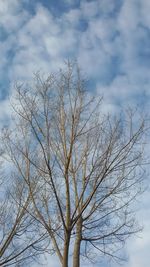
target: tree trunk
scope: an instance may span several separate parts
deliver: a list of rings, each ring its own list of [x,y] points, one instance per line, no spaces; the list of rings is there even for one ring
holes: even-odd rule
[[[70,233],[69,235],[67,235],[65,240],[64,247],[63,259],[62,263],[62,267],[68,267],[69,252],[70,237]]]
[[[82,220],[81,217],[77,223],[76,232],[76,238],[74,246],[73,259],[73,267],[80,267],[80,251],[82,232]]]

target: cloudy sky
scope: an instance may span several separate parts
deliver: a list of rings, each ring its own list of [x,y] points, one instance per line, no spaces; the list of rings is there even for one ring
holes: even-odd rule
[[[34,72],[40,70],[46,73],[56,70],[61,67],[65,59],[77,59],[80,66],[90,81],[91,89],[93,93],[103,94],[105,102],[105,109],[111,112],[125,108],[129,105],[134,106],[138,106],[140,110],[148,112],[150,97],[150,6],[150,0],[48,0],[0,0],[0,102],[0,126],[4,125],[9,116],[10,112],[8,97],[13,91],[13,83],[18,80],[25,81],[30,80]],[[150,210],[149,206],[150,200],[150,195],[147,191],[140,202],[137,203],[139,210],[138,215],[139,219],[144,226],[144,231],[136,238],[130,241],[126,248],[125,252],[128,256],[128,262],[123,265],[126,267],[149,267],[150,227]],[[51,267],[58,267],[57,263],[54,258]]]

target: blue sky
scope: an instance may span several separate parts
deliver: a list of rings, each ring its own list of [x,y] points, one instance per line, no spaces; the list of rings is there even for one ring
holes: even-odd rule
[[[104,110],[114,112],[127,107],[128,105],[137,106],[148,113],[150,96],[150,0],[95,0],[91,1],[85,0],[14,0],[0,0],[0,51],[1,55],[0,66],[0,127],[4,124],[10,114],[8,95],[13,94],[13,83],[18,80],[25,81],[30,80],[34,72],[38,70],[47,73],[56,70],[63,65],[64,59],[77,59],[80,66],[91,82],[90,84],[94,94],[104,94]],[[146,227],[140,237],[133,240],[126,246],[126,252],[129,257],[128,262],[123,265],[126,267],[149,267],[149,256],[148,247],[150,247],[150,231],[149,227],[150,217],[150,209],[148,205],[150,198],[148,191],[138,204],[140,208],[138,215],[142,224]],[[50,266],[57,267],[56,262]]]

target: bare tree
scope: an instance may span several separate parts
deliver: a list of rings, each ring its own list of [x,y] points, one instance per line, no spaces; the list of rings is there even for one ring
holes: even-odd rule
[[[92,97],[85,87],[85,83],[81,77],[80,71],[76,65],[68,63],[67,68],[44,79],[37,73],[35,77],[35,83],[30,86],[17,85],[14,106],[14,118],[15,130],[3,135],[3,142],[7,155],[15,165],[16,170],[19,174],[23,183],[27,184],[27,190],[32,202],[32,212],[37,220],[46,231],[49,236],[50,244],[49,251],[55,252],[59,259],[61,266],[67,267],[70,254],[72,257],[73,267],[79,267],[81,257],[91,260],[96,256],[106,255],[110,257],[117,258],[116,252],[129,236],[139,230],[134,218],[134,213],[131,209],[132,202],[140,192],[143,175],[142,163],[143,155],[142,141],[144,130],[144,121],[140,120],[136,128],[133,122],[133,116],[121,116],[115,117],[102,113],[102,98]]]

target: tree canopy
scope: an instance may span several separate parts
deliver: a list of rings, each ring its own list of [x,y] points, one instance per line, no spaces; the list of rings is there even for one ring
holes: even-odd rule
[[[117,252],[128,237],[140,230],[135,220],[135,216],[132,207],[132,203],[141,191],[141,183],[143,179],[144,171],[142,166],[143,162],[143,138],[145,130],[145,123],[143,119],[139,119],[135,124],[132,112],[126,112],[120,115],[112,115],[103,113],[103,98],[93,94],[86,89],[86,83],[82,77],[79,67],[75,64],[68,63],[66,67],[58,72],[50,75],[45,79],[38,72],[35,76],[34,83],[26,85],[17,84],[12,103],[13,111],[13,119],[10,127],[4,129],[1,136],[2,148],[2,155],[4,160],[11,162],[10,181],[14,189],[10,192],[13,197],[14,222],[10,225],[10,219],[5,215],[10,206],[6,204],[2,207],[1,232],[5,231],[5,236],[1,238],[0,247],[1,258],[0,266],[6,266],[5,261],[14,256],[17,260],[17,254],[23,255],[25,249],[32,248],[31,258],[35,255],[46,252],[56,254],[61,266],[67,267],[71,256],[72,267],[79,267],[82,256],[90,261],[97,259],[103,255],[114,258],[119,259]],[[15,247],[14,239],[19,239],[20,250],[16,254],[11,250],[11,246]],[[10,229],[6,231],[5,223]],[[7,252],[3,252],[5,246]],[[8,250],[11,255],[7,256]]]

